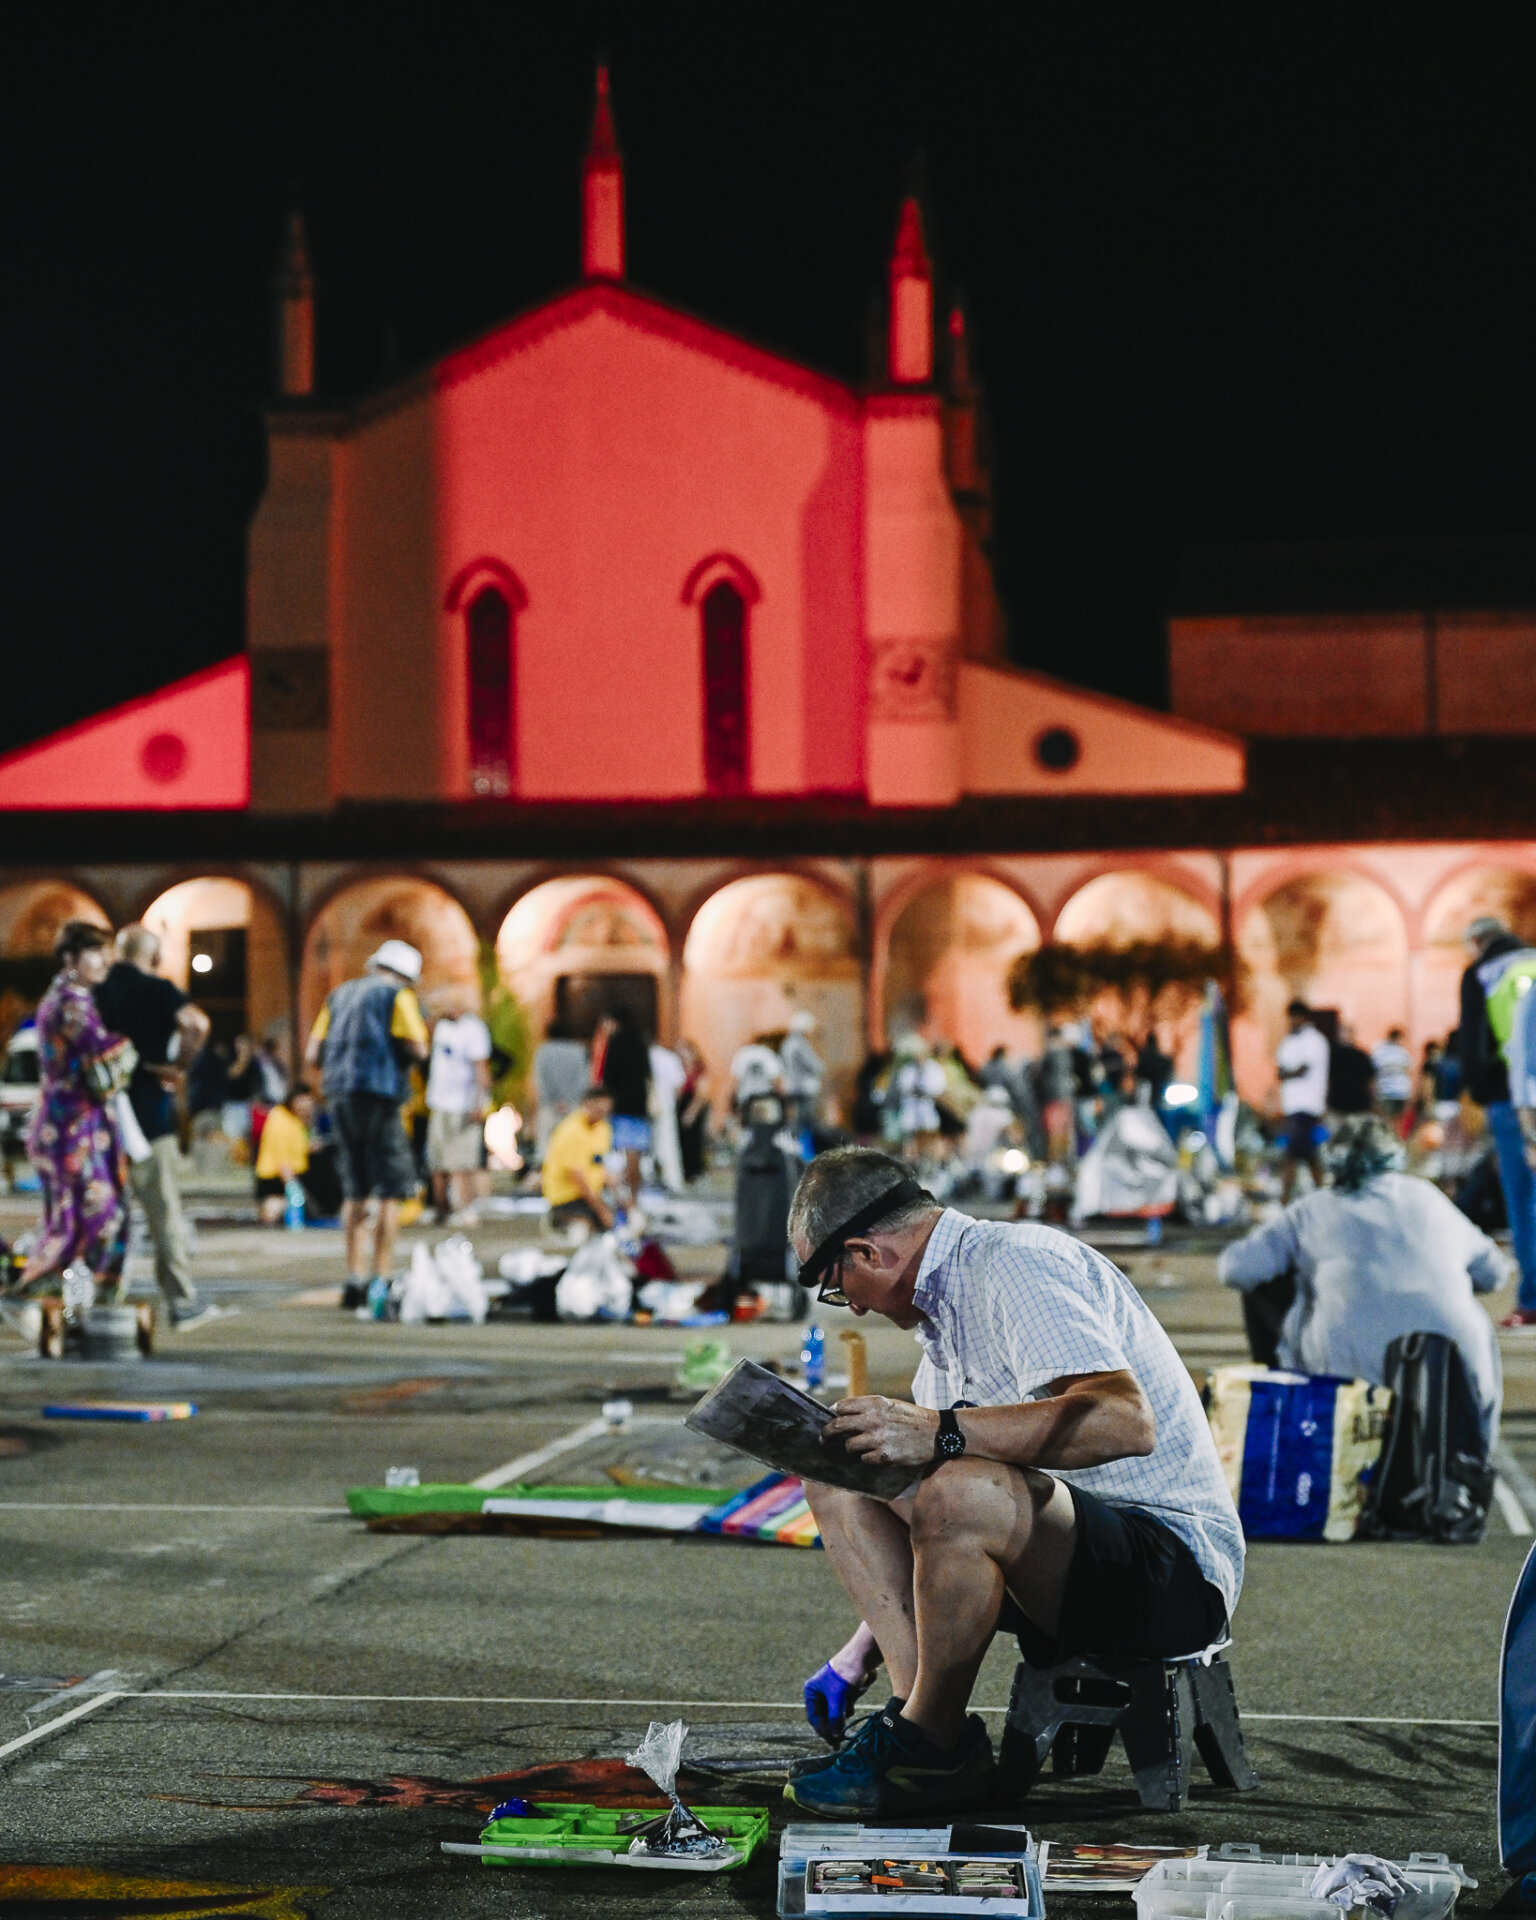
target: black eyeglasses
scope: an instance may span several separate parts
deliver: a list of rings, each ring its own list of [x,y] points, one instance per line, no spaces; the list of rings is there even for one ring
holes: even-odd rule
[[[818,1290],[817,1297],[818,1303],[834,1306],[846,1307],[851,1304],[842,1284],[842,1266],[847,1253],[845,1248],[839,1250],[831,1271],[834,1277],[831,1282],[823,1281]]]

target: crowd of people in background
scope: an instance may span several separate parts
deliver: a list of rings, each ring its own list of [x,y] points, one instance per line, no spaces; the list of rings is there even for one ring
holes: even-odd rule
[[[506,1057],[499,1056],[473,987],[449,985],[419,999],[423,956],[404,940],[385,940],[360,975],[331,991],[307,1039],[303,1073],[290,1081],[276,1036],[221,1038],[187,994],[160,973],[160,939],[140,924],[117,932],[73,921],[58,936],[59,971],[35,1013],[42,1093],[28,1143],[45,1210],[21,1283],[84,1267],[105,1299],[121,1293],[129,1196],[142,1205],[169,1324],[187,1327],[210,1316],[193,1283],[178,1172],[186,1145],[213,1132],[251,1168],[259,1219],[270,1225],[338,1215],[346,1240],[349,1306],[393,1270],[396,1231],[413,1208],[460,1227],[473,1226],[491,1189],[486,1124]],[[534,1051],[527,1080],[534,1114],[520,1141],[556,1221],[607,1229],[648,1183],[676,1193],[702,1178],[719,1143],[731,1147],[768,1121],[800,1160],[855,1139],[880,1144],[928,1177],[999,1160],[1070,1174],[1126,1107],[1145,1108],[1179,1132],[1173,1059],[1152,1027],[1135,1036],[1060,1017],[1048,1019],[1035,1057],[997,1046],[979,1063],[930,1027],[910,1028],[864,1060],[846,1109],[833,1098],[815,1015],[795,1008],[781,1029],[754,1035],[731,1057],[717,1114],[704,1056],[689,1039],[667,1047],[619,1000],[584,1034],[556,1019]],[[1458,1028],[1415,1060],[1398,1026],[1367,1051],[1346,1020],[1293,999],[1275,1057],[1275,1110],[1267,1123],[1281,1174],[1279,1244],[1316,1238],[1324,1216],[1290,1219],[1297,1195],[1328,1190],[1340,1141],[1382,1161],[1356,1188],[1379,1204],[1398,1168],[1383,1140],[1448,1192],[1476,1230],[1508,1223],[1522,1286],[1507,1327],[1536,1327],[1536,950],[1487,917],[1470,926]],[[1479,1287],[1491,1272],[1481,1239],[1455,1250]],[[1254,1248],[1237,1283],[1260,1287],[1268,1246]],[[1296,1326],[1288,1350],[1305,1354],[1306,1332]],[[1455,1237],[1437,1213],[1436,1236],[1448,1246]]]

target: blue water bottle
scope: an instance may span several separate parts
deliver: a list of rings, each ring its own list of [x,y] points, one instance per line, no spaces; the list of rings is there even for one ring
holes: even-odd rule
[[[285,1209],[283,1220],[284,1227],[289,1230],[300,1230],[304,1228],[306,1197],[302,1183],[296,1179],[290,1179],[284,1187]]]
[[[825,1332],[819,1325],[813,1323],[807,1330],[801,1354],[807,1388],[814,1391],[823,1385],[825,1377]]]
[[[1145,1244],[1153,1247],[1161,1245],[1163,1238],[1163,1218],[1158,1215],[1152,1215],[1147,1218],[1145,1233]]]
[[[390,1295],[390,1282],[388,1278],[377,1276],[370,1281],[367,1291],[366,1302],[369,1313],[374,1320],[383,1320],[387,1318]]]

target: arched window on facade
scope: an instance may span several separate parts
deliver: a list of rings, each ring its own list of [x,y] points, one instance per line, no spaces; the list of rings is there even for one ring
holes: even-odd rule
[[[475,593],[465,609],[467,673],[468,766],[471,791],[476,795],[504,797],[511,791],[513,768],[513,611],[505,594],[497,586],[487,585]]]
[[[750,784],[750,753],[746,600],[730,580],[720,580],[702,598],[702,615],[705,735],[704,746],[706,789],[711,794],[729,795],[747,792]]]

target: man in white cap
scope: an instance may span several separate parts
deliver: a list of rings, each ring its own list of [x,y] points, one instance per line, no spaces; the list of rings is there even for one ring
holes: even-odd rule
[[[390,1278],[400,1203],[416,1189],[416,1169],[400,1111],[408,1093],[408,1065],[427,1056],[429,1035],[414,991],[423,972],[421,952],[401,939],[389,939],[369,958],[364,975],[343,983],[330,993],[312,1029],[306,1054],[309,1064],[322,1066],[324,1095],[332,1123],[344,1198],[343,1215],[348,1275],[343,1307],[363,1305],[372,1278]],[[373,1233],[368,1232],[369,1200],[378,1202]]]

